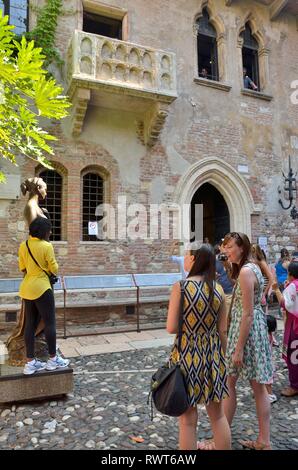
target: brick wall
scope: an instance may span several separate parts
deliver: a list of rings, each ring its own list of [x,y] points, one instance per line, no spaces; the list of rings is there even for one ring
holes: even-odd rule
[[[230,92],[199,86],[193,80],[195,74],[192,24],[200,2],[190,0],[187,7],[178,0],[167,2],[156,0],[151,10],[150,2],[113,0],[113,5],[128,9],[130,42],[174,51],[177,55],[178,98],[170,107],[165,126],[156,146],[147,149],[139,142],[135,126],[136,116],[132,110],[111,110],[100,107],[88,110],[81,137],[74,139],[69,134],[66,123],[61,126],[52,123],[48,126],[59,139],[55,146],[55,161],[65,169],[63,243],[54,243],[61,274],[102,274],[115,273],[177,271],[168,258],[170,241],[123,241],[107,243],[81,243],[81,172],[90,165],[105,169],[108,175],[109,185],[107,200],[115,206],[118,195],[126,195],[129,202],[139,202],[147,206],[152,202],[170,202],[174,200],[178,183],[191,165],[207,157],[216,157],[230,164],[237,171],[239,164],[248,164],[249,173],[242,176],[248,185],[255,204],[263,204],[261,215],[252,215],[252,238],[255,242],[258,236],[268,236],[271,260],[275,258],[281,247],[286,246],[292,250],[298,245],[297,224],[278,205],[277,185],[282,184],[281,171],[286,169],[287,156],[291,152],[297,169],[297,150],[290,149],[290,137],[298,135],[298,108],[290,102],[290,81],[298,79],[297,34],[294,18],[285,15],[282,22],[270,22],[266,9],[249,0],[227,8],[223,0],[217,1],[215,14],[220,16],[227,29],[227,59],[228,75],[232,88]],[[237,26],[247,11],[248,2],[266,37],[271,38],[269,59],[271,88],[273,99],[269,102],[241,95],[239,81],[236,77],[238,68],[236,50]],[[25,198],[7,203],[5,218],[0,218],[0,277],[13,277],[18,275],[17,252],[19,244],[27,234],[22,222]],[[73,30],[80,22],[78,2],[69,0],[65,4],[65,14],[59,21],[57,45],[64,54]],[[20,167],[23,180],[36,173],[34,162],[25,161]],[[156,194],[153,182],[158,179],[165,186],[162,192]],[[175,26],[179,14],[179,35],[176,28],[163,26],[171,18]]]

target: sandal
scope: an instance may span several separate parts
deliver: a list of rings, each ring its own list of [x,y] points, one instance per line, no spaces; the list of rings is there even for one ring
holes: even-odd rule
[[[213,439],[207,439],[203,441],[198,441],[197,444],[197,449],[200,450],[210,451],[215,450],[215,444]]]
[[[272,448],[270,444],[269,445],[262,443],[258,441],[248,440],[239,440],[240,444],[245,448],[252,450],[272,450]]]
[[[288,387],[286,388],[281,391],[281,395],[287,397],[292,397],[298,395],[298,390],[292,388],[292,387]]]

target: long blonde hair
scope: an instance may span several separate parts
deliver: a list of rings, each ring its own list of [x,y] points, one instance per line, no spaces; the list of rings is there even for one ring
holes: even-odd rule
[[[254,260],[259,262],[264,261],[266,261],[266,258],[261,248],[258,244],[252,244],[251,249],[251,254]]]

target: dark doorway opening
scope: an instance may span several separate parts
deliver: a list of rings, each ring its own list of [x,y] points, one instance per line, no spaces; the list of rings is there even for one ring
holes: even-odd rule
[[[214,244],[218,243],[230,230],[230,216],[227,204],[219,191],[212,185],[208,183],[205,183],[197,190],[192,199],[191,206],[191,229],[192,233],[195,233],[195,204],[203,204],[203,238],[209,240],[209,243]],[[190,240],[194,242],[194,237]]]
[[[122,20],[116,19],[98,15],[90,12],[84,11],[83,14],[83,31],[95,34],[122,40]]]

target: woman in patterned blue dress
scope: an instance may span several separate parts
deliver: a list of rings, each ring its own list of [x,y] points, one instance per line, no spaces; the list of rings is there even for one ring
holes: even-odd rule
[[[254,441],[240,441],[244,447],[257,450],[270,450],[270,404],[265,384],[272,380],[273,372],[266,318],[261,305],[261,301],[264,282],[260,268],[250,260],[250,241],[246,235],[234,232],[227,235],[224,240],[225,251],[233,267],[232,278],[236,280],[234,300],[231,315],[226,354],[228,377],[229,396],[224,403],[226,416],[231,426],[236,409],[236,384],[239,377],[250,381],[256,403],[256,409],[259,426],[258,438]]]
[[[231,448],[231,442],[230,429],[224,413],[223,399],[228,396],[226,366],[224,356],[224,352],[226,344],[226,311],[225,298],[222,287],[214,281],[215,277],[215,256],[211,245],[202,245],[201,249],[196,248],[186,252],[184,259],[184,268],[189,274],[184,284],[184,298],[183,321],[180,355],[177,350],[177,337],[172,350],[170,361],[173,365],[180,360],[181,368],[185,375],[188,393],[189,408],[179,419],[179,450],[194,450],[198,447],[196,440],[198,415],[197,410],[197,404],[204,404],[210,418],[216,449],[226,450]],[[179,282],[173,286],[169,305],[167,327],[168,333],[177,333],[179,324],[181,292]]]

